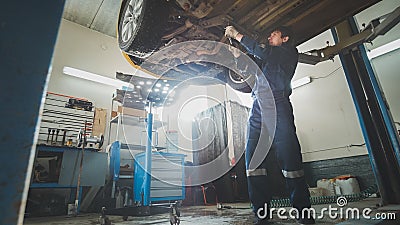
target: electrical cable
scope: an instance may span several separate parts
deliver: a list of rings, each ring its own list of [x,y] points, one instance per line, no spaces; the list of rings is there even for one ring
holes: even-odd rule
[[[343,67],[341,66],[337,68],[328,74],[324,76],[316,77],[312,77],[310,78],[314,80],[317,79],[323,79],[328,77],[332,75],[340,69]]]
[[[361,147],[365,146],[365,143],[361,143],[363,144],[351,144],[349,145],[336,147],[323,149],[311,151],[303,152],[304,154],[307,153],[311,153],[320,152],[332,150],[341,149],[345,148],[346,149],[353,147]]]

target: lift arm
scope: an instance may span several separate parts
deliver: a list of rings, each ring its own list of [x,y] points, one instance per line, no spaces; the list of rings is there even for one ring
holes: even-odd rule
[[[400,7],[397,7],[396,9],[387,15],[385,19],[381,22],[379,18],[373,20],[359,33],[346,38],[341,41],[339,36],[339,41],[336,45],[330,46],[320,49],[310,51],[309,54],[305,53],[300,54],[299,62],[315,65],[320,62],[325,61],[331,59],[336,55],[340,53],[353,48],[361,43],[370,42],[379,36],[385,34],[400,22]]]

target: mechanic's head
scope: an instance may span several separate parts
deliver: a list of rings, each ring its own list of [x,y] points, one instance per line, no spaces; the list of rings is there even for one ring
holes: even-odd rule
[[[292,30],[288,27],[284,26],[279,26],[272,30],[271,34],[270,35],[268,38],[269,45],[274,46],[280,46],[283,44],[292,44],[294,39],[293,36]]]

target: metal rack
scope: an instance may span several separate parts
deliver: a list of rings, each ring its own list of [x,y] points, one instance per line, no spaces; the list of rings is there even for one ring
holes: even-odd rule
[[[38,143],[54,146],[60,146],[77,144],[77,138],[80,131],[85,128],[87,136],[91,136],[93,127],[94,112],[90,106],[90,108],[80,109],[72,107],[68,104],[70,100],[79,100],[83,102],[89,102],[89,101],[70,96],[48,92],[46,95],[42,117],[40,124],[40,127],[38,139]]]

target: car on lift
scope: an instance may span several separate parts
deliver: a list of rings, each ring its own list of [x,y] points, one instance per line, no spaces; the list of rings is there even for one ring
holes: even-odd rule
[[[280,25],[291,26],[295,35],[295,42],[296,46],[334,26],[343,20],[378,2],[380,0],[356,0],[348,1],[326,0],[123,0],[120,7],[117,32],[119,47],[126,55],[128,60],[136,65],[140,65],[149,57],[157,51],[177,43],[196,40],[208,40],[229,43],[224,36],[224,28],[228,25],[233,25],[243,34],[249,35],[261,43],[266,43],[266,39],[273,28]],[[208,76],[217,78],[227,83],[233,88],[246,93],[252,90],[243,77],[223,67],[210,63],[196,63],[192,63],[180,65],[182,73],[167,73],[163,76],[179,79],[179,77],[194,76],[200,72]],[[300,57],[300,61],[305,62],[304,57]],[[229,44],[239,45],[233,41]]]

